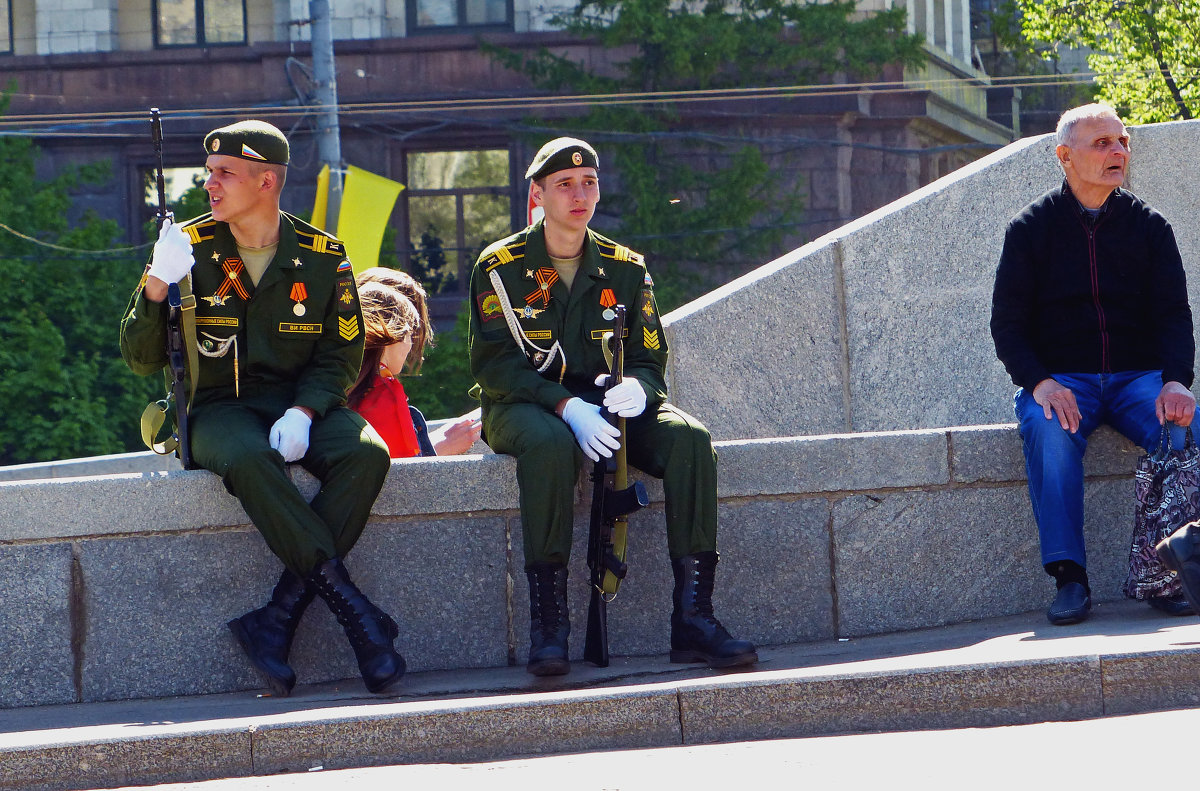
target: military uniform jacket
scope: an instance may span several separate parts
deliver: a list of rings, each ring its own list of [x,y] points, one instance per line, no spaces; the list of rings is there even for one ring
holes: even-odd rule
[[[588,229],[583,258],[570,293],[560,280],[547,254],[542,221],[490,246],[481,254],[472,272],[469,346],[472,374],[482,389],[481,400],[485,411],[491,403],[538,403],[551,412],[564,397],[596,395],[595,377],[608,371],[602,348],[603,333],[612,331],[613,305],[626,305],[624,376],[637,378],[646,391],[650,406],[666,399],[665,368],[668,349],[654,297],[651,279],[641,255]]]
[[[196,321],[199,373],[193,406],[241,396],[271,395],[311,409],[319,416],[345,401],[346,393],[357,377],[363,353],[362,319],[352,268],[341,242],[293,216],[281,212],[279,247],[256,287],[251,283],[228,225],[205,215],[180,226],[191,240],[195,264],[191,272],[192,291],[197,300]],[[145,274],[122,321],[120,339],[123,358],[134,372],[147,376],[168,365],[165,343],[168,304],[151,302],[144,297]]]

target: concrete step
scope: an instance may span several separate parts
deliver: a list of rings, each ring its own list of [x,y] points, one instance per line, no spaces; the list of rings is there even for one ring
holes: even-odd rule
[[[1163,616],[1143,604],[1123,601],[1100,604],[1089,622],[1066,627],[1051,627],[1039,612],[928,629],[832,641],[762,648],[760,665],[749,671],[724,673],[668,663],[665,657],[616,658],[606,670],[577,662],[564,679],[535,679],[519,667],[412,673],[393,697],[370,696],[359,682],[301,686],[286,700],[245,693],[19,708],[0,711],[0,789],[79,789],[407,763],[484,761],[531,755],[881,731],[973,727],[1081,719],[1200,705],[1200,618]]]

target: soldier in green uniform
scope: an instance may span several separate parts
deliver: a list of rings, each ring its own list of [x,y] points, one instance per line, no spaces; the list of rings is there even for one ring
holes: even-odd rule
[[[472,273],[469,347],[472,372],[481,389],[484,437],[493,450],[516,457],[526,572],[530,590],[531,620],[528,671],[538,676],[568,673],[567,565],[573,526],[573,495],[583,454],[596,462],[618,446],[618,430],[601,415],[602,408],[626,418],[628,461],[664,482],[669,553],[675,577],[671,622],[671,660],[729,667],[757,662],[755,646],[733,638],[714,616],[711,597],[717,556],[716,458],[708,431],[699,422],[666,401],[665,367],[668,348],[653,295],[653,282],[641,255],[592,231],[588,226],[599,199],[598,156],[582,139],[558,138],[541,147],[528,171],[533,201],[545,211],[544,220],[490,246],[480,256]],[[612,330],[613,305],[629,307],[623,383],[604,392],[607,370],[601,337]]]
[[[189,417],[193,462],[221,477],[285,567],[266,606],[228,622],[230,628],[275,695],[288,695],[297,680],[287,657],[297,624],[313,596],[320,596],[337,616],[353,648],[367,689],[382,692],[401,678],[406,664],[392,644],[399,631],[394,621],[368,601],[350,579],[342,560],[358,540],[391,463],[386,444],[364,420],[345,406],[346,390],[356,379],[363,351],[362,319],[351,265],[340,242],[278,208],[290,153],[287,140],[277,128],[262,121],[244,121],[212,131],[204,140],[210,213],[180,225],[164,223],[152,257],[121,324],[121,351],[126,362],[138,375],[154,374],[166,366],[167,285],[181,281],[198,298],[195,315],[198,369],[188,373],[197,380]],[[321,489],[309,504],[286,475],[285,462],[298,462],[322,481]]]

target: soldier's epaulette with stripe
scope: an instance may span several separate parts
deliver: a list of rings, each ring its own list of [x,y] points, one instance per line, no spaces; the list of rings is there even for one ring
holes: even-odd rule
[[[215,235],[213,228],[217,225],[217,221],[211,219],[211,215],[207,214],[196,218],[186,223],[180,227],[187,235],[191,244],[196,245],[203,241],[212,240]]]
[[[522,238],[514,241],[511,237],[495,243],[486,248],[480,255],[480,264],[484,270],[489,272],[499,266],[524,257],[526,241]]]
[[[627,262],[643,267],[645,266],[644,256],[625,246],[597,234],[593,234],[600,256],[618,261]]]
[[[336,238],[316,229],[307,230],[297,227],[296,232],[298,246],[319,253],[323,253],[338,256],[345,256],[345,245]]]

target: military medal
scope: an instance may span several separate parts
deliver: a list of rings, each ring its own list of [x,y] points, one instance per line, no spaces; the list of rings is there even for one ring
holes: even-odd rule
[[[298,282],[293,284],[290,294],[290,298],[296,303],[293,308],[293,312],[297,317],[301,317],[305,315],[306,309],[302,302],[307,298],[306,284]]]
[[[615,314],[614,310],[610,308],[606,308],[602,313],[602,317],[607,321],[611,321],[615,319]]]

